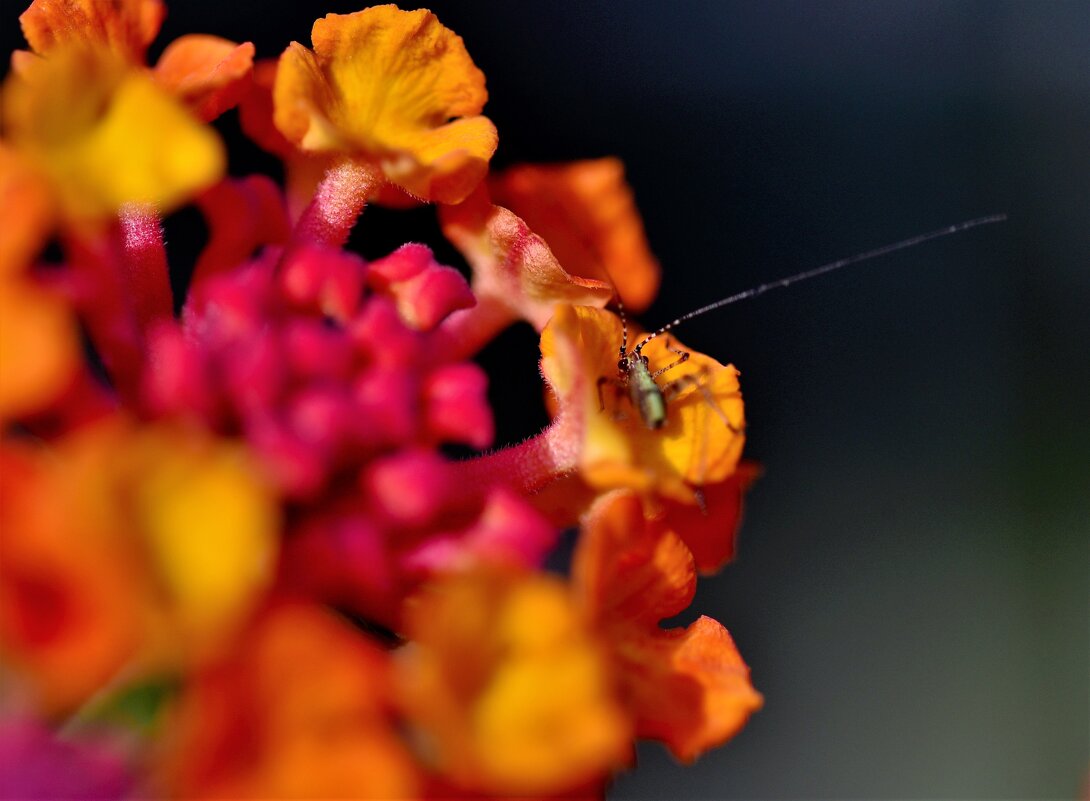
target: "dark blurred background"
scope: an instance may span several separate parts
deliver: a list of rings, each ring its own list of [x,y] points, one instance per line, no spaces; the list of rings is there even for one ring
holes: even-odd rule
[[[625,162],[665,277],[658,302],[642,319],[652,327],[719,295],[985,212],[1007,212],[1011,221],[931,244],[695,320],[678,332],[685,343],[742,369],[749,424],[747,451],[766,471],[751,495],[737,562],[700,587],[694,611],[715,616],[732,631],[767,705],[736,740],[690,767],[679,767],[656,745],[639,748],[639,766],[616,782],[613,798],[1072,798],[1085,791],[1090,740],[1090,402],[1090,6],[1084,2],[568,3],[455,2],[424,3],[462,37],[490,83],[488,114],[501,130],[496,164],[619,155]],[[310,24],[318,15],[359,10],[359,2],[174,3],[152,56],[178,34],[200,31],[257,43],[259,56],[275,56],[291,38],[309,44]],[[544,421],[536,375],[536,335],[516,327],[481,356],[490,373],[502,440],[534,434]],[[370,209],[352,242],[370,257],[435,228],[430,209],[401,215]],[[201,227],[194,211],[172,219],[171,251],[181,270]],[[237,149],[232,172],[276,169],[260,152]],[[18,31],[5,21],[5,50],[18,45]],[[237,124],[231,114],[220,126],[236,146]],[[4,0],[6,21],[25,5]]]

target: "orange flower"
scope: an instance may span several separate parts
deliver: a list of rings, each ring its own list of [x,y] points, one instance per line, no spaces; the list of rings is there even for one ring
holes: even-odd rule
[[[167,728],[170,747],[160,768],[164,790],[184,798],[403,798],[415,796],[417,778],[412,760],[393,729],[389,707],[392,680],[387,655],[324,609],[299,604],[275,607],[259,620],[228,657],[193,675]]]
[[[442,580],[429,588],[409,606],[408,633],[414,642],[400,653],[401,692],[411,726],[427,748],[427,757],[440,775],[461,790],[520,796],[557,793],[581,786],[628,760],[631,731],[611,696],[606,665],[588,632],[583,627],[562,582],[544,575],[479,571]]]
[[[425,10],[405,12],[389,4],[346,15],[331,14],[315,22],[312,32],[314,52],[294,42],[282,55],[274,89],[275,123],[287,139],[307,151],[337,153],[377,166],[386,178],[418,198],[448,203],[462,200],[484,176],[498,140],[494,125],[480,113],[487,98],[483,75],[470,59],[461,38],[440,24],[434,15]]]
[[[109,680],[122,666],[139,657],[149,663],[183,663],[206,658],[227,642],[271,583],[276,553],[276,519],[272,499],[243,452],[236,446],[168,427],[137,431],[117,420],[104,422],[64,438],[52,449],[6,446],[0,545],[0,649],[35,687],[46,710],[71,708]]]
[[[623,164],[615,157],[552,165],[518,165],[490,178],[489,187],[496,203],[509,208],[545,240],[565,270],[574,275],[605,282],[613,286],[628,309],[640,312],[649,306],[657,291],[660,278],[660,267],[650,250],[631,189],[625,181]]]
[[[3,106],[8,142],[30,168],[45,176],[67,220],[83,221],[114,217],[123,205],[133,203],[168,210],[215,181],[224,170],[224,150],[215,133],[198,123],[143,72],[133,70],[117,56],[103,50],[61,48],[47,58],[30,60],[9,76],[3,87]]]
[[[573,559],[572,580],[579,606],[609,646],[625,701],[635,718],[637,735],[662,740],[678,759],[687,762],[734,736],[763,701],[750,683],[749,672],[726,629],[705,615],[686,628],[662,629],[658,621],[682,612],[692,601],[697,580],[692,555],[675,532],[646,524],[639,498],[633,493],[614,493],[600,500],[590,511]]]
[[[144,67],[147,47],[159,31],[167,9],[161,0],[35,0],[20,19],[24,34],[34,53],[47,56],[59,50],[91,48],[107,50],[132,67]],[[180,37],[167,47],[152,74],[165,89],[187,105],[199,119],[209,121],[237,103],[249,80],[254,50],[252,43],[237,44],[217,37],[197,34]],[[30,64],[24,53],[17,53],[16,66],[21,69]]]
[[[611,383],[617,378],[617,355],[623,338],[620,320],[609,311],[585,307],[560,307],[541,336],[542,372],[556,396],[558,414],[553,439],[570,438],[581,477],[591,486],[601,489],[627,487],[693,504],[693,487],[722,481],[734,471],[744,444],[744,413],[736,369],[697,352],[656,380],[667,398],[666,422],[661,428],[650,431],[625,392]],[[651,340],[642,351],[653,373],[680,358],[667,348],[671,338],[661,336]],[[639,341],[639,333],[630,329],[628,347]]]

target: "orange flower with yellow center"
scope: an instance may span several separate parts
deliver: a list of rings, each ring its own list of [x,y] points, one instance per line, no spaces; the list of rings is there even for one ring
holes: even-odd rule
[[[484,176],[498,140],[494,124],[480,113],[487,99],[483,74],[473,63],[460,37],[439,23],[429,10],[406,12],[386,4],[348,15],[331,14],[315,22],[312,32],[313,51],[293,42],[281,57],[274,90],[275,123],[287,139],[306,151],[336,153],[378,169],[387,179],[417,198],[447,203],[462,201]]]
[[[462,791],[506,795],[547,795],[577,788],[602,777],[629,758],[631,731],[623,710],[613,701],[607,662],[581,620],[562,581],[540,574],[480,570],[439,580],[411,603],[407,631],[414,642],[400,653],[401,692],[410,725],[423,746],[423,758]]]

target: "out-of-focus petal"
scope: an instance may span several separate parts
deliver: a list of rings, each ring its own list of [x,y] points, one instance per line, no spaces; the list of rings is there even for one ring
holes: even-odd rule
[[[268,589],[274,573],[279,523],[275,501],[257,466],[239,446],[191,436],[179,430],[165,429],[146,433],[135,445],[131,464],[136,527],[141,531],[155,571],[166,593],[168,609],[185,641],[198,650],[219,645],[222,638],[235,630]]]
[[[210,121],[238,103],[247,90],[253,66],[254,45],[248,42],[240,44],[214,36],[202,34],[190,34],[174,40],[165,50],[157,63],[153,73],[158,82],[192,111],[201,121]]]
[[[232,655],[193,676],[180,701],[168,735],[170,746],[160,772],[164,786],[179,798],[408,798],[416,794],[417,775],[410,756],[397,737],[390,715],[391,679],[386,654],[323,608],[299,604],[273,608],[238,643]]]
[[[281,192],[272,180],[262,175],[253,175],[238,179],[231,179],[220,182],[199,196],[197,201],[210,230],[209,242],[202,252],[194,269],[193,280],[194,285],[214,274],[236,266],[248,260],[258,248],[264,245],[285,243],[289,235],[289,225]]]
[[[695,504],[692,487],[722,481],[734,471],[744,444],[744,415],[737,371],[693,350],[686,362],[673,368],[657,380],[662,389],[673,383],[674,391],[668,391],[666,422],[660,429],[649,429],[627,395],[614,384],[617,379],[617,357],[623,334],[620,320],[610,312],[596,308],[561,306],[541,335],[542,373],[557,397],[558,421],[577,438],[579,470],[584,480],[600,489],[627,487]],[[652,373],[679,358],[667,348],[668,337],[661,336],[651,340],[643,350]],[[639,333],[629,328],[629,348]],[[606,378],[599,398],[599,378]]]
[[[281,57],[274,90],[276,125],[289,141],[310,152],[333,152],[363,158],[380,166],[388,179],[416,197],[447,203],[459,202],[482,180],[497,143],[496,129],[488,119],[478,116],[487,98],[483,75],[470,58],[460,37],[441,25],[432,13],[423,9],[406,13],[389,4],[346,15],[331,14],[315,22],[312,32],[313,52],[294,42]]]
[[[696,574],[691,554],[676,533],[647,525],[639,498],[632,493],[617,493],[601,499],[590,512],[573,560],[573,583],[579,604],[610,647],[625,702],[634,715],[638,735],[662,740],[677,758],[687,762],[735,735],[763,702],[751,685],[748,668],[740,657],[728,632],[712,618],[702,617],[686,628],[661,629],[658,622],[687,608],[695,592]]]
[[[34,52],[45,55],[61,47],[104,46],[134,64],[143,64],[147,47],[157,34],[167,9],[161,0],[34,0],[20,18],[23,33]]]
[[[58,396],[79,369],[80,352],[74,316],[60,298],[49,293],[25,278],[0,275],[0,391],[0,421],[35,411]]]
[[[47,59],[39,59],[18,74],[9,75],[3,90],[3,108],[10,145],[50,178],[69,219],[112,217],[124,204],[133,203],[169,210],[217,180],[226,165],[223,147],[214,131],[200,124],[147,76],[103,52],[59,50]]]
[[[0,140],[0,218],[5,222],[0,228],[0,278],[11,275],[26,268],[44,246],[54,222],[53,198],[46,178],[23,160],[5,143]]]
[[[433,769],[454,786],[487,794],[546,795],[581,786],[628,760],[630,732],[623,714],[610,695],[607,669],[593,640],[582,627],[561,581],[543,575],[483,570],[439,581],[426,590],[409,610],[408,631],[414,643],[400,653],[400,692],[411,728],[430,745],[427,755]]]
[[[8,444],[0,454],[0,532],[0,651],[32,688],[37,704],[48,713],[69,712],[101,688],[136,653],[146,626],[148,586],[135,544],[126,538],[125,524],[108,502],[110,487],[102,469],[103,445],[113,439],[96,432],[67,443],[54,454]]]
[[[119,801],[129,797],[134,783],[122,754],[105,739],[99,740],[93,736],[59,737],[42,724],[32,720],[8,720],[0,724],[0,791],[6,799],[59,799],[97,801]]]
[[[565,270],[574,275],[606,282],[615,287],[626,307],[635,311],[645,310],[654,298],[660,281],[660,267],[650,250],[632,191],[625,180],[623,164],[615,157],[552,165],[517,165],[489,179],[489,186],[496,203],[509,209],[523,219],[531,229],[545,240]]]

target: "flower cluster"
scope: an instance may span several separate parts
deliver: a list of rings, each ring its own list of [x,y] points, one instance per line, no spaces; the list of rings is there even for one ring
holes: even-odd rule
[[[2,92],[4,126],[0,148],[0,780],[8,794],[73,797],[594,797],[632,760],[634,738],[657,739],[684,762],[733,737],[762,702],[726,629],[708,616],[674,629],[659,624],[690,607],[698,573],[713,573],[731,558],[743,493],[756,471],[740,460],[745,426],[737,370],[657,336],[636,354],[665,389],[666,419],[651,427],[615,362],[641,334],[606,306],[646,309],[660,280],[620,164],[614,159],[489,171],[498,132],[483,112],[486,82],[459,38],[427,11],[383,6],[317,20],[308,47],[292,42],[277,60],[255,61],[254,47],[203,34],[180,37],[150,67],[145,56],[165,14],[163,0],[35,0],[19,19],[30,50],[14,52]],[[494,429],[485,373],[469,359],[516,320],[541,332],[541,368],[553,423],[525,443],[489,452]],[[471,281],[414,242],[371,262],[344,248],[349,232],[367,205],[434,205],[443,234],[466,258]],[[210,234],[182,298],[173,297],[162,216],[191,203],[203,214]],[[284,162],[284,187],[263,176],[225,177],[226,151],[210,120],[236,112],[248,137]],[[570,567],[550,572],[543,567],[566,528],[578,530]],[[478,455],[455,460],[451,444]]]

